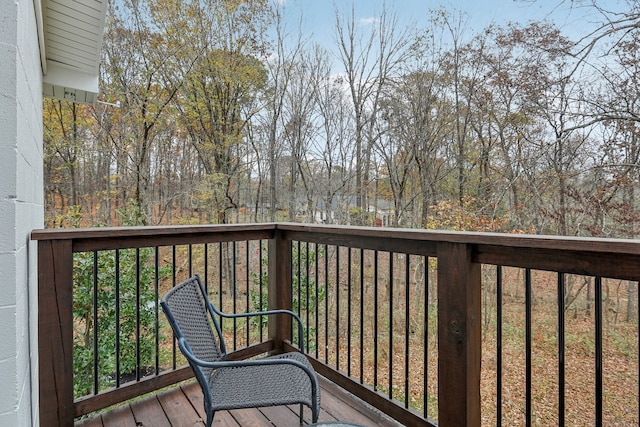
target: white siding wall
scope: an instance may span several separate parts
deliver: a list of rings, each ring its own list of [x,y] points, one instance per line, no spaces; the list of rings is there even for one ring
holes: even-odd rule
[[[42,138],[42,75],[33,0],[0,0],[0,386],[0,426],[24,426],[37,425],[37,387],[30,384],[37,384],[37,374],[33,368],[37,367],[37,332],[36,286],[37,282],[35,245],[28,240],[31,229],[43,227]]]

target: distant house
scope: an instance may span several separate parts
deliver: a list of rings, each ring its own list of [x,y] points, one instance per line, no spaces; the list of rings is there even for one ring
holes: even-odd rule
[[[382,227],[388,227],[392,225],[395,214],[393,207],[391,202],[377,198],[375,206],[369,204],[368,212],[375,214],[375,225]]]
[[[2,279],[0,286],[0,414],[0,426],[39,426],[38,407],[37,284],[37,267],[36,244],[29,239],[31,229],[42,228],[44,223],[43,194],[43,142],[42,101],[44,96],[84,103],[96,103],[98,91],[98,70],[107,4],[107,0],[63,0],[55,1],[29,0],[0,0],[0,275]]]

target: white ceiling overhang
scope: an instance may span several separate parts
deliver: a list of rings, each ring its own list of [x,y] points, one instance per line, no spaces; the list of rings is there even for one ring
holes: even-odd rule
[[[47,97],[81,103],[95,103],[98,95],[98,83],[100,59],[108,0],[34,0],[38,21],[43,78],[43,95]]]

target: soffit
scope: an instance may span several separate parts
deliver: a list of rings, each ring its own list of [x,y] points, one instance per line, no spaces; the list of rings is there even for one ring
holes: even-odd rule
[[[98,81],[100,58],[108,0],[43,0],[42,6],[44,46],[43,71],[44,71],[43,86],[44,96],[84,103],[95,103],[98,92]]]

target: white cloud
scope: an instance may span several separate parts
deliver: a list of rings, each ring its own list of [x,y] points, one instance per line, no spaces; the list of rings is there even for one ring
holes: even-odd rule
[[[374,17],[370,17],[366,18],[360,18],[357,22],[361,25],[371,25],[376,23],[380,20],[378,18]]]

